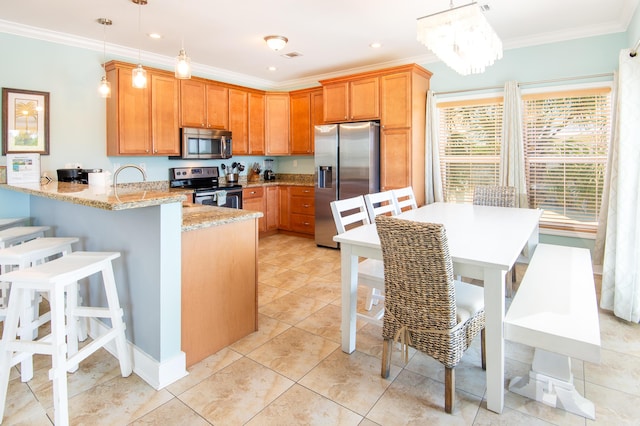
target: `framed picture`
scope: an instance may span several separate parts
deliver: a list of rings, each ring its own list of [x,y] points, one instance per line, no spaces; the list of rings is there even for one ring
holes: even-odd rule
[[[3,130],[2,149],[2,154],[15,153],[35,153],[43,155],[49,155],[49,93],[7,88],[2,88],[2,126]]]

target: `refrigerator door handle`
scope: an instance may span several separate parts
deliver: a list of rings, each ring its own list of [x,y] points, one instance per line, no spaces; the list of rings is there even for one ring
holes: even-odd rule
[[[318,188],[332,188],[332,166],[318,166]]]

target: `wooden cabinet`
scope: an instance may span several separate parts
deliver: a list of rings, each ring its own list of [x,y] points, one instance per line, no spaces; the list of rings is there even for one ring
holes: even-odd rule
[[[266,93],[265,98],[265,143],[267,155],[289,155],[289,93]]]
[[[248,92],[243,90],[233,88],[229,90],[229,129],[232,133],[232,155],[244,155],[249,154],[249,136],[248,132],[249,126],[248,120],[249,116],[248,99]]]
[[[289,186],[289,212],[290,230],[296,232],[311,235],[315,235],[315,207],[314,188],[302,186]]]
[[[278,186],[270,186],[266,188],[265,203],[266,222],[265,226],[267,232],[273,231],[277,231],[279,222],[279,205],[280,197],[279,199],[280,189]]]
[[[107,156],[172,156],[180,154],[180,144],[178,118],[179,85],[172,73],[147,68],[147,88],[141,89],[131,87],[131,76],[134,65],[113,61],[104,65],[112,88],[112,97],[107,99]]]
[[[323,101],[322,88],[317,88],[290,92],[290,154],[297,155],[312,155],[314,152],[314,126],[323,122]]]
[[[243,189],[243,209],[246,210],[258,211],[263,213],[263,217],[259,218],[258,225],[258,230],[262,233],[266,231],[266,213],[264,191],[264,187],[252,187]]]
[[[180,123],[181,127],[193,127],[202,128],[229,129],[229,91],[226,86],[220,85],[204,79],[193,78],[188,80],[180,80]]]
[[[321,81],[323,87],[324,109],[324,121],[330,122],[360,121],[380,118],[379,76],[368,76],[344,80],[344,78]]]
[[[248,130],[249,154],[258,155],[265,155],[265,94],[250,92],[248,96]]]
[[[186,367],[192,365],[258,329],[257,291],[258,273],[258,247],[256,219],[190,231],[182,232],[181,319],[181,346],[186,355]],[[208,247],[212,241],[223,242],[223,250],[202,250],[202,247]]]

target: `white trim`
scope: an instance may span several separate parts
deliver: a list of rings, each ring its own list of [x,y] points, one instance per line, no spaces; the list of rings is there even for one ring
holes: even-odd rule
[[[133,361],[133,371],[146,382],[156,390],[160,390],[188,374],[186,370],[186,354],[181,351],[176,357],[164,362],[159,362],[127,340],[128,350],[132,353]],[[91,318],[89,322],[89,334],[91,338],[95,339],[105,334],[110,328],[95,318]],[[114,341],[112,339],[104,348],[117,358],[117,353]]]

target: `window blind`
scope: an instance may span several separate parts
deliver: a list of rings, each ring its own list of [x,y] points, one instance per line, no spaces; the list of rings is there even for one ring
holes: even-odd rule
[[[442,102],[437,105],[440,117],[439,140],[440,162],[444,196],[445,201],[452,202],[472,202],[474,187],[478,185],[497,185],[499,178],[500,148],[503,107],[502,97],[456,102]]]
[[[542,226],[581,230],[596,230],[603,187],[611,129],[611,101],[609,87],[585,90],[523,95],[523,130],[526,171],[530,207],[545,209],[541,221]]]

